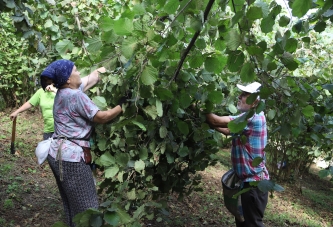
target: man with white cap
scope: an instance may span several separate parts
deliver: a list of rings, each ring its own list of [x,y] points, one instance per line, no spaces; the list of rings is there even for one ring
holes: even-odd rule
[[[241,195],[243,214],[245,221],[241,222],[236,219],[236,227],[260,227],[264,226],[262,221],[268,200],[268,192],[262,192],[257,187],[253,187],[249,182],[265,180],[269,180],[269,174],[265,164],[266,159],[264,149],[267,143],[267,136],[266,119],[263,112],[258,113],[254,113],[254,115],[247,120],[248,123],[241,133],[237,135],[233,134],[231,154],[231,158],[234,171],[243,182],[243,188],[250,188],[252,189],[242,194]],[[206,114],[206,121],[216,130],[226,135],[231,135],[230,131],[228,128],[228,123],[233,120],[241,116],[251,109],[256,107],[259,101],[259,97],[251,104],[246,103],[247,98],[252,94],[258,93],[262,84],[255,82],[244,86],[237,83],[237,87],[243,92],[238,96],[237,109],[242,113],[236,116],[218,116],[212,113]],[[261,158],[264,160],[258,165],[253,167],[252,163],[255,158]],[[242,135],[246,136],[246,141],[242,141]]]

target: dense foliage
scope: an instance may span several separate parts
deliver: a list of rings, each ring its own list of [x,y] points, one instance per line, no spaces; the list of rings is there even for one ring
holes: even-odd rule
[[[84,74],[102,65],[109,69],[102,77],[102,83],[90,93],[93,100],[102,110],[115,105],[119,97],[130,91],[132,95],[123,115],[110,124],[97,126],[94,141],[95,160],[104,171],[105,179],[99,192],[107,197],[100,211],[89,210],[76,219],[85,227],[90,217],[93,226],[102,226],[103,220],[111,226],[122,223],[137,226],[142,218],[153,218],[155,208],[166,214],[165,196],[172,191],[182,195],[197,189],[200,179],[193,176],[196,172],[216,163],[215,154],[222,143],[220,134],[210,129],[204,122],[204,115],[199,110],[218,112],[223,115],[236,114],[235,100],[238,92],[234,84],[260,81],[263,85],[259,94],[263,100],[255,110],[229,125],[230,130],[236,133],[243,129],[247,118],[264,109],[269,120],[270,144],[266,150],[270,157],[271,173],[285,178],[300,171],[316,157],[327,154],[330,158],[332,115],[332,92],[330,63],[332,52],[324,35],[326,31],[331,31],[331,22],[333,18],[332,0],[296,0],[287,2],[242,0],[188,0],[98,1],[90,0],[74,2],[70,1],[26,1],[0,0],[0,7],[10,12],[18,32],[26,38],[32,46],[50,62],[58,58],[72,59]],[[278,189],[273,182],[263,182],[261,187],[266,190]],[[286,169],[275,168],[277,161],[288,162]],[[8,86],[17,83],[9,80]],[[329,174],[331,170],[326,170],[322,175]],[[250,98],[256,98],[257,93]]]

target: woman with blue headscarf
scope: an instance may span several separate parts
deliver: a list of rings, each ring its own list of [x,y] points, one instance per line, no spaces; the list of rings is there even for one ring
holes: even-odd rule
[[[54,113],[54,140],[51,144],[48,157],[48,161],[55,177],[63,202],[64,209],[66,217],[66,221],[69,226],[76,226],[73,222],[73,217],[77,214],[84,211],[89,208],[98,208],[99,205],[92,173],[89,165],[89,149],[90,145],[89,141],[93,128],[93,123],[106,123],[114,118],[122,112],[122,104],[126,101],[123,97],[117,106],[107,111],[101,111],[84,92],[95,84],[98,79],[98,71],[106,71],[103,67],[88,76],[81,79],[80,74],[73,62],[66,60],[59,60],[50,64],[41,75],[47,77],[53,80],[55,85],[58,89],[54,102],[53,115]]]

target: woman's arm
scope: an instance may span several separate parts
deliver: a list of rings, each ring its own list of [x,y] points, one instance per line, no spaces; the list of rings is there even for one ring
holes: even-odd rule
[[[117,106],[109,110],[105,111],[98,111],[95,115],[92,122],[99,123],[103,124],[113,119],[117,116],[122,112],[122,109],[120,105],[117,105]]]
[[[13,119],[16,118],[18,114],[25,111],[26,110],[30,109],[33,105],[31,103],[27,102],[25,103],[18,109],[11,114],[10,117],[11,120],[15,120]]]
[[[92,72],[87,76],[82,78],[81,80],[83,85],[84,90],[83,90],[84,92],[88,90],[96,84],[99,80],[99,73],[105,73],[106,71],[105,67],[100,67]]]

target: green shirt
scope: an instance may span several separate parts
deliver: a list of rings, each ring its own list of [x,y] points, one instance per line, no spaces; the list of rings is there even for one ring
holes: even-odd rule
[[[43,119],[44,119],[44,133],[54,132],[54,128],[53,109],[55,93],[53,92],[45,91],[41,88],[30,98],[29,103],[34,106],[40,105],[39,106],[41,107]]]

